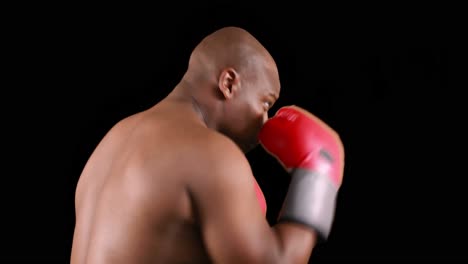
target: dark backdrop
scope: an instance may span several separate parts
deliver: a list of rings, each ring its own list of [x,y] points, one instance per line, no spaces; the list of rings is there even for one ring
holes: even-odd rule
[[[464,251],[466,232],[462,203],[462,185],[458,183],[464,172],[456,165],[462,164],[456,150],[461,142],[460,131],[454,127],[462,121],[460,111],[463,100],[454,94],[448,85],[449,26],[444,23],[440,14],[426,16],[410,12],[384,15],[382,9],[366,12],[337,14],[331,9],[323,10],[275,6],[266,8],[234,8],[228,3],[219,8],[203,9],[186,8],[178,12],[155,9],[138,12],[131,10],[107,8],[78,10],[71,8],[16,20],[19,30],[12,29],[10,75],[13,80],[4,96],[6,162],[5,176],[17,185],[4,184],[4,223],[6,248],[0,253],[0,258],[68,263],[74,224],[74,191],[80,173],[91,152],[110,127],[121,118],[150,107],[164,97],[180,79],[186,67],[190,51],[204,36],[221,27],[231,25],[244,27],[260,40],[277,61],[282,85],[281,97],[270,113],[285,105],[296,104],[316,114],[340,133],[346,149],[346,161],[344,182],[339,194],[335,221],[329,242],[315,249],[311,259],[318,262],[327,260],[448,259],[467,258]],[[273,224],[287,189],[288,176],[274,159],[258,148],[247,155],[253,170],[265,194],[269,208],[267,219]],[[34,7],[27,10],[34,15]]]

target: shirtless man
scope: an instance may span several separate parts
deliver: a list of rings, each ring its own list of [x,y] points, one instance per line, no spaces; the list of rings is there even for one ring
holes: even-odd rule
[[[241,28],[225,27],[210,34],[197,45],[190,56],[188,68],[182,79],[168,96],[150,108],[121,120],[105,136],[92,154],[84,168],[76,188],[76,220],[71,257],[71,264],[98,263],[124,264],[156,263],[307,263],[316,244],[326,240],[332,224],[336,194],[341,183],[344,164],[343,147],[337,134],[322,122],[301,108],[293,106],[283,107],[269,120],[267,112],[280,94],[279,74],[273,58],[253,36]],[[280,162],[291,175],[291,183],[277,224],[270,226],[267,221],[265,200],[244,154],[260,144]]]

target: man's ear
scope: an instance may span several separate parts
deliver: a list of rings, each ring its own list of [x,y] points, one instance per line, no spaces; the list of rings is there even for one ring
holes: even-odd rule
[[[218,84],[219,89],[226,99],[230,99],[236,93],[239,88],[240,84],[240,77],[238,73],[234,68],[230,67],[231,68],[227,68],[222,71],[219,77]]]

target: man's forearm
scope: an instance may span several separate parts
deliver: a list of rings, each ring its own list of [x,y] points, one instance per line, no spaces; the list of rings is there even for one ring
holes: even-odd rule
[[[310,257],[314,247],[317,243],[317,235],[314,230],[302,225],[291,222],[281,222],[272,227],[277,239],[278,252],[277,256],[280,259],[278,263],[308,263]]]

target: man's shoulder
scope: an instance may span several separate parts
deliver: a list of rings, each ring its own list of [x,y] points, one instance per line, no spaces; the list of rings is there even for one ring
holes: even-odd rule
[[[250,184],[252,177],[252,172],[250,166],[250,164],[241,149],[230,139],[221,134],[211,133],[207,135],[202,145],[195,156],[196,166],[194,166],[195,170],[191,171],[195,177],[191,178],[190,185],[194,190],[203,191],[201,188],[207,187],[209,189],[216,188],[216,186],[228,184],[229,185],[235,186]]]
[[[198,139],[198,144],[195,144],[195,152],[196,160],[200,162],[200,165],[204,164],[210,167],[210,171],[215,172],[219,170],[225,170],[238,166],[245,167],[249,166],[247,159],[241,149],[229,138],[215,131],[211,131],[203,135],[202,139]]]
[[[222,134],[218,132],[214,131],[209,131],[206,135],[202,141],[205,146],[204,150],[205,150],[207,155],[212,155],[216,157],[220,157],[223,153],[228,157],[233,157],[244,158],[244,154],[234,141]]]

